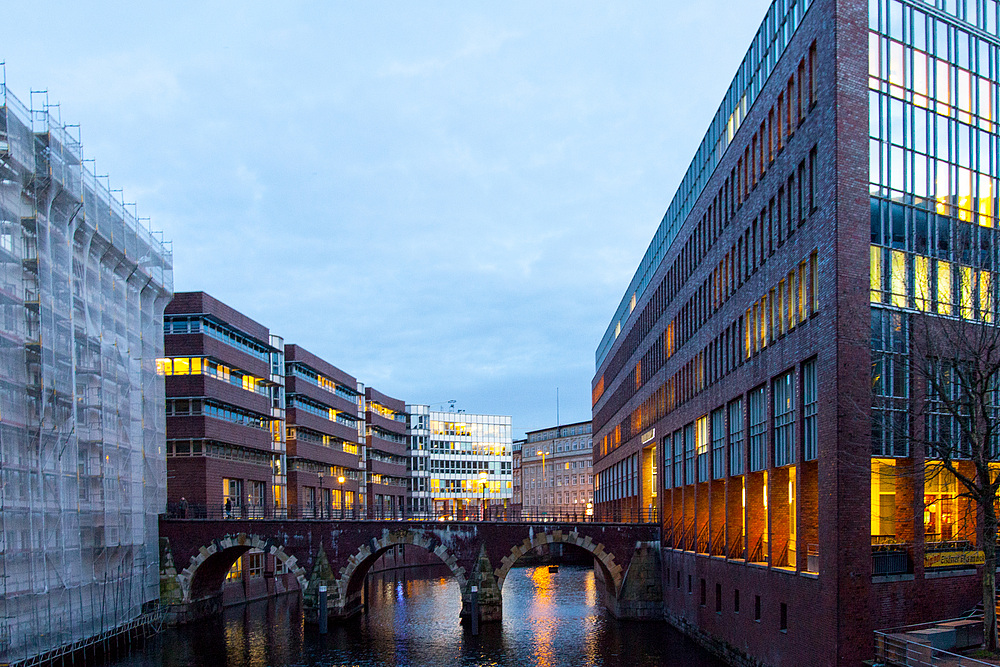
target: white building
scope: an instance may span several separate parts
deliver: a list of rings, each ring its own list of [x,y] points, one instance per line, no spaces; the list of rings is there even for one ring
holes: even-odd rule
[[[450,517],[475,519],[485,516],[500,517],[507,510],[512,496],[512,441],[510,416],[468,414],[463,411],[438,412],[425,405],[408,405],[411,490],[410,511]]]
[[[172,292],[171,253],[83,163],[79,140],[49,113],[44,95],[34,95],[30,111],[0,83],[0,510],[0,664],[53,658],[143,623],[159,599],[158,514],[165,510],[165,418],[163,381],[156,373],[156,358],[163,356],[163,312]]]
[[[591,422],[587,421],[546,429],[527,432],[521,451],[520,474],[522,504],[521,509],[525,516],[550,516],[575,517],[586,516],[593,500],[593,460]]]

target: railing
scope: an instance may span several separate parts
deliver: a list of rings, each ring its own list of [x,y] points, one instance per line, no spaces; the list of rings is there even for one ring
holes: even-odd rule
[[[694,549],[696,536],[695,533],[695,524],[693,520],[688,522],[684,528],[684,532],[679,546],[683,550],[688,550],[693,551]]]
[[[710,555],[715,556],[725,556],[726,554],[725,530],[720,530],[712,541],[709,551]]]
[[[756,542],[754,547],[751,551],[750,557],[748,562],[755,563],[768,563],[768,556],[764,551],[764,547],[763,536],[760,536]]]
[[[656,509],[622,509],[600,508],[594,511],[595,516],[592,520],[601,522],[616,523],[655,523],[658,517]],[[544,512],[537,514],[540,516],[545,516]]]
[[[729,548],[729,553],[728,555],[730,559],[741,560],[745,558],[745,551],[743,541],[743,534],[741,529],[736,535]]]
[[[789,567],[789,547],[787,542],[781,550],[779,554],[772,564],[773,566],[778,567]]]
[[[908,544],[872,544],[872,576],[879,576],[908,574],[913,572],[913,563]]]
[[[623,523],[648,524],[653,523],[648,514],[640,512],[629,513],[626,521],[587,514],[585,510],[577,512],[536,512],[512,509],[499,506],[489,506],[484,514],[482,505],[459,511],[418,512],[400,508],[391,509],[387,508],[355,506],[344,507],[312,505],[292,505],[282,508],[251,506],[233,506],[229,508],[190,503],[184,504],[173,502],[168,504],[165,516],[169,519],[215,520],[297,520],[342,521],[401,520],[413,521],[460,522],[489,521],[531,523]]]
[[[707,522],[699,529],[697,539],[695,552],[699,553],[708,553],[710,545],[709,542],[709,523]]]
[[[933,634],[935,629],[941,629],[945,632],[956,632],[956,642],[965,647],[982,639],[981,633],[973,632],[977,627],[969,627],[970,623],[978,623],[978,628],[983,627],[981,618],[954,619],[878,631],[874,632],[875,646],[875,665],[898,667],[995,667],[995,663],[990,663],[970,658],[948,650],[935,648],[929,644],[925,634],[922,638],[921,631],[929,631]],[[965,635],[966,641],[959,641],[958,633]]]

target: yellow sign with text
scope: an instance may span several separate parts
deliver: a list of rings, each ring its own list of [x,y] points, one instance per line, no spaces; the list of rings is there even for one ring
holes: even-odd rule
[[[932,552],[925,552],[925,559],[924,564],[925,568],[929,568],[984,565],[985,561],[984,551],[954,551]]]

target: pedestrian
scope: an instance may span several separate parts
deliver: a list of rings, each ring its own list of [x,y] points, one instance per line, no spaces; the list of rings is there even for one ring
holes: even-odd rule
[[[232,518],[232,503],[230,498],[227,498],[225,504],[225,509],[226,517],[230,519]]]
[[[180,517],[184,519],[188,518],[188,502],[184,496],[180,500],[179,505]]]

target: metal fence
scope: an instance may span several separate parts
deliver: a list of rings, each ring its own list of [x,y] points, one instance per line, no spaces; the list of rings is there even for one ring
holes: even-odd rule
[[[655,514],[648,511],[610,512],[599,515],[589,514],[585,511],[575,512],[532,512],[492,506],[485,510],[481,507],[455,512],[416,512],[400,509],[393,510],[360,506],[340,507],[331,506],[293,505],[281,508],[252,506],[209,506],[193,503],[168,503],[166,517],[170,519],[213,520],[292,520],[349,521],[394,520],[447,522],[473,522],[480,521],[546,523],[609,523],[642,524],[655,523]]]
[[[928,631],[932,634],[935,629],[966,625],[970,622],[978,622],[980,628],[982,623],[981,616],[962,619],[954,619],[884,630],[875,632],[875,658],[874,665],[889,667],[995,667],[996,663],[987,662],[964,656],[949,650],[933,647],[933,639],[921,636],[921,631]]]

